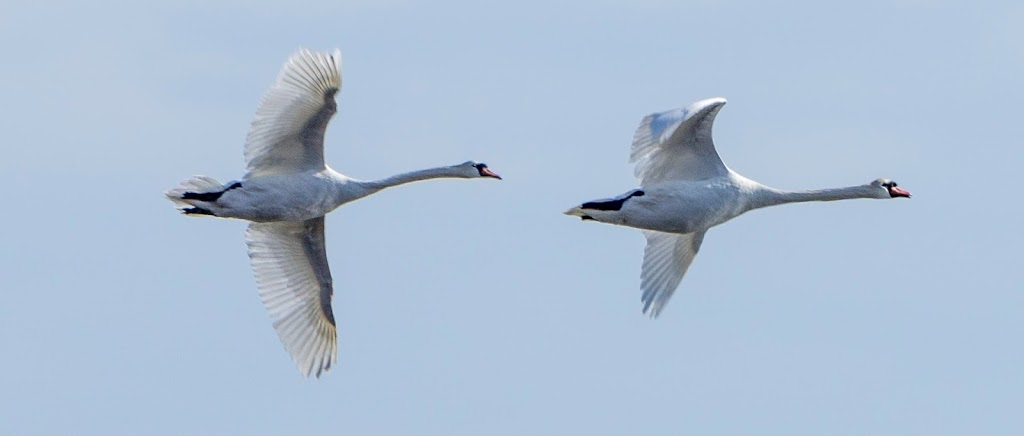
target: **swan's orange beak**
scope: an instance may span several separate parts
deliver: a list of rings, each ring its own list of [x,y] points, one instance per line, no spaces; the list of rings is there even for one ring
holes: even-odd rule
[[[495,178],[500,180],[503,178],[502,177],[492,171],[488,168],[487,167],[483,167],[479,170],[482,176]]]
[[[902,197],[911,198],[911,193],[905,190],[899,188],[895,186],[894,186],[889,189],[891,197]]]

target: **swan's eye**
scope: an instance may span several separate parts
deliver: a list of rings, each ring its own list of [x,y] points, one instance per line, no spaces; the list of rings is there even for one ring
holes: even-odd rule
[[[896,187],[898,186],[896,182],[891,182],[890,188],[891,187]]]

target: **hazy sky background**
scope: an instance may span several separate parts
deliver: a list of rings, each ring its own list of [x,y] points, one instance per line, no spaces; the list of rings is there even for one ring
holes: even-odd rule
[[[932,435],[1024,433],[1024,305],[1020,185],[1024,58],[1024,6],[1019,2],[875,1],[835,2],[650,1],[630,2],[198,1],[168,2],[0,2],[0,128],[4,133],[0,327],[0,434],[160,435],[401,434],[573,435],[680,434]],[[351,177],[370,178],[471,159],[486,162],[506,180],[442,180],[405,186],[344,206],[327,217],[328,251],[335,277],[340,364],[323,380],[302,379],[280,343],[256,294],[243,240],[244,222],[180,217],[160,193],[195,173],[230,180],[243,174],[242,144],[256,105],[287,57],[298,47],[343,50],[344,84],[326,142],[329,165]],[[573,220],[560,212],[580,202],[619,194],[635,186],[627,148],[642,116],[713,96],[729,98],[715,125],[718,150],[730,168],[768,185],[788,189],[847,186],[889,176],[915,194],[911,201],[858,201],[794,205],[753,212],[709,232],[699,256],[663,315],[655,322],[640,314],[639,274],[644,241],[639,231]]]

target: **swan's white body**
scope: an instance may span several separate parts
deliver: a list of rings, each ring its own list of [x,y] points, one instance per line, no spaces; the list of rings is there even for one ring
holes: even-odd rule
[[[699,249],[707,230],[753,209],[787,203],[809,201],[826,201],[859,198],[884,198],[909,197],[909,193],[898,188],[895,183],[885,179],[880,179],[864,185],[814,191],[788,192],[768,187],[740,175],[725,166],[719,157],[712,141],[712,129],[714,118],[726,101],[720,97],[697,102],[686,108],[649,115],[643,119],[634,137],[631,156],[641,187],[614,198],[589,202],[568,210],[567,214],[590,220],[642,229],[647,240],[641,276],[643,311],[656,317],[671,297]]]
[[[242,180],[224,185],[209,177],[197,176],[165,194],[183,213],[252,220],[247,233],[247,245],[260,296],[285,347],[303,374],[321,376],[337,359],[336,327],[331,305],[333,286],[325,249],[323,216],[341,205],[390,187],[421,180],[440,178],[500,178],[483,164],[471,162],[405,173],[377,181],[363,181],[350,178],[328,167],[323,161],[323,138],[328,123],[336,111],[335,95],[341,87],[341,53],[316,53],[302,50],[290,58],[259,106],[245,145],[247,171]]]
[[[481,176],[475,162],[470,161],[461,164],[412,172],[377,181],[366,181],[350,178],[328,167],[291,174],[282,174],[248,177],[242,179],[240,188],[225,191],[215,203],[207,203],[203,206],[219,217],[235,218],[258,222],[291,221],[302,221],[323,216],[342,205],[375,193],[383,189],[415,181],[439,178],[476,178]]]
[[[217,217],[235,218],[258,222],[289,221],[303,221],[322,216],[343,204],[357,199],[369,194],[360,184],[329,168],[316,171],[306,171],[301,173],[252,177],[242,178],[242,188],[227,191],[214,203],[205,205],[207,209],[215,213]]]

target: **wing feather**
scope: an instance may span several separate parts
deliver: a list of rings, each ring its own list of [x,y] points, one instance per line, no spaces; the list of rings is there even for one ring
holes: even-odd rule
[[[336,109],[335,95],[341,88],[341,53],[337,49],[332,53],[318,53],[303,49],[291,56],[282,69],[275,84],[264,96],[256,112],[246,141],[244,153],[247,167],[246,177],[293,173],[324,168],[323,141],[326,128]]]
[[[644,118],[635,132],[629,162],[636,162],[635,173],[642,186],[649,186],[668,181],[683,180],[702,180],[727,174],[728,170],[716,152],[712,137],[712,128],[715,116],[726,102],[724,98],[713,98],[697,102],[685,108],[652,114]]]
[[[696,255],[704,238],[705,232],[682,234],[666,233],[654,231],[643,231],[647,241],[642,268],[641,281],[643,312],[653,317],[658,316],[675,291]]]
[[[331,304],[333,293],[333,286],[326,255],[324,240],[324,218],[320,217],[302,222],[251,223],[247,233],[247,243],[260,297],[285,348],[292,357],[301,373],[307,377],[311,375],[320,376],[331,368],[337,357],[337,342],[335,321]]]

